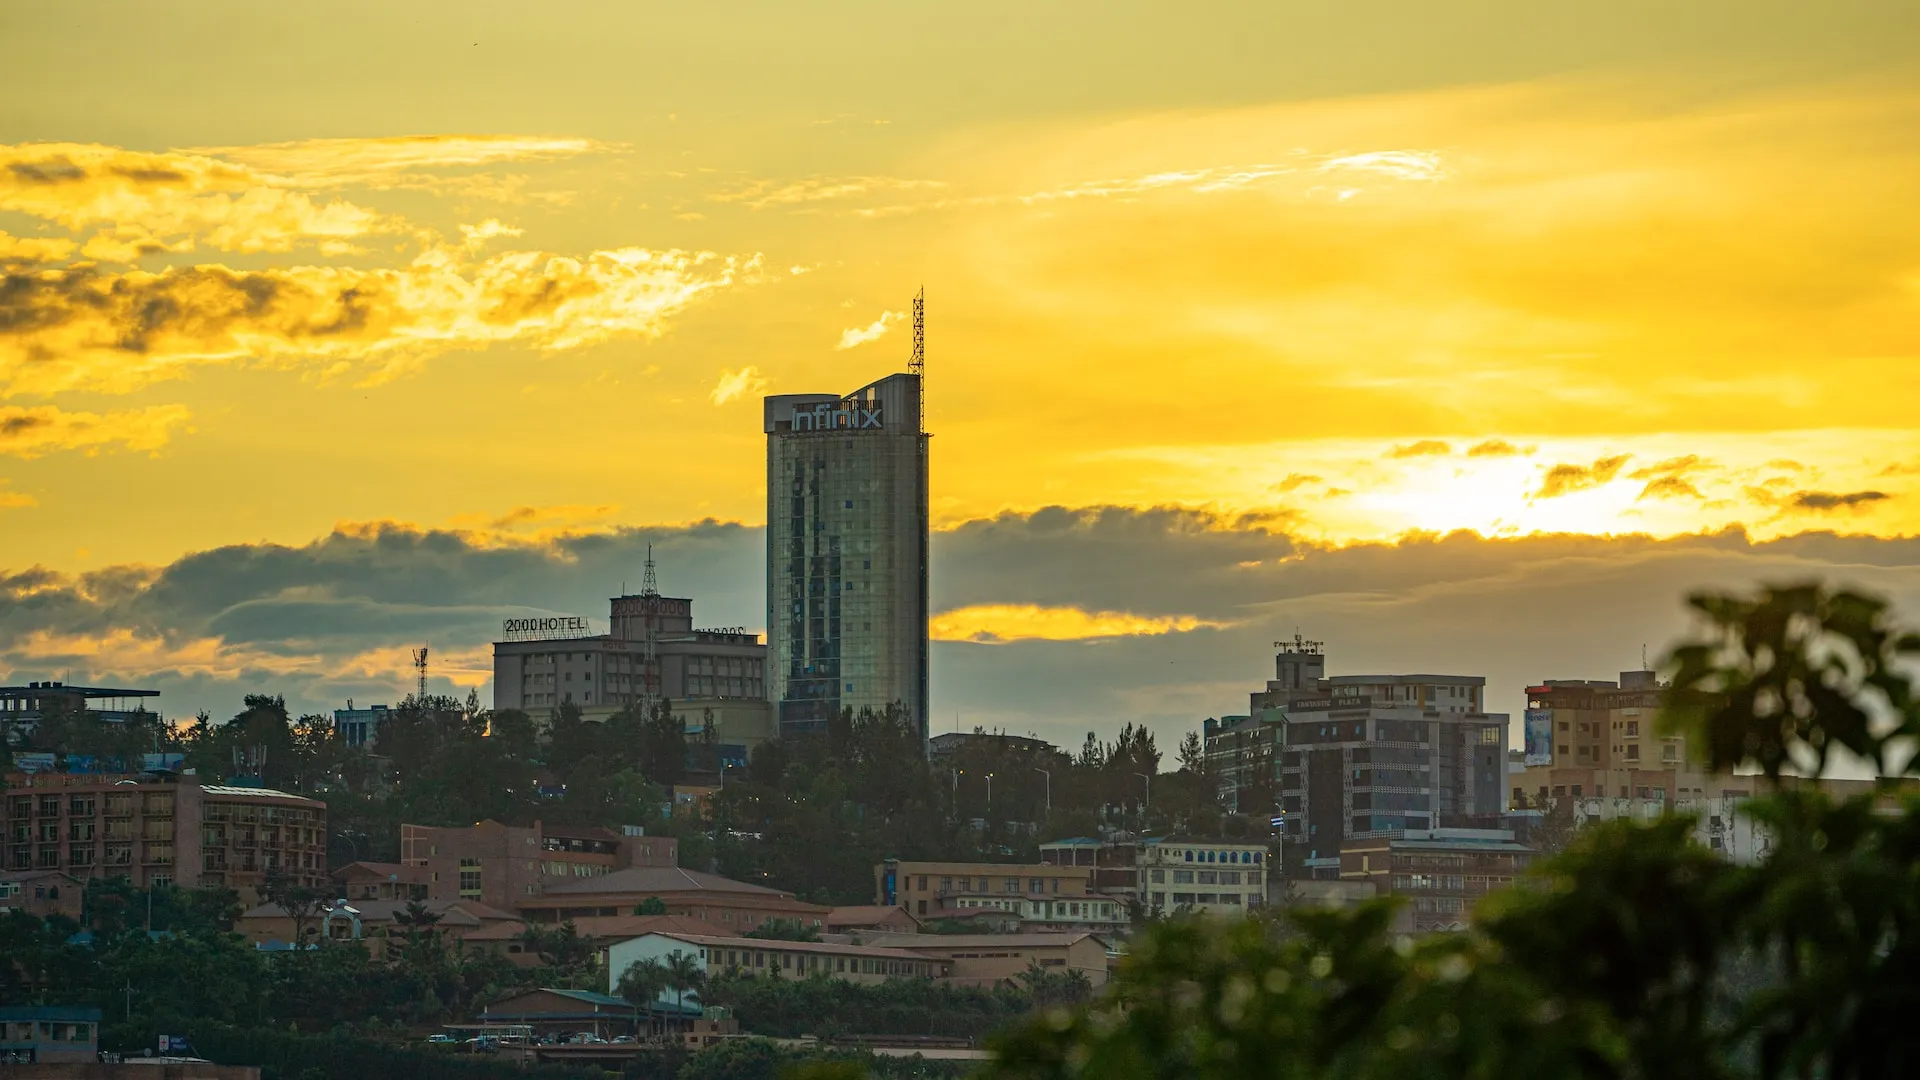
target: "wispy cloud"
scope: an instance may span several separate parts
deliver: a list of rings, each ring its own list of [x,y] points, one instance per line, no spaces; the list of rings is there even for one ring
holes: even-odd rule
[[[1560,463],[1548,469],[1539,488],[1532,497],[1538,499],[1549,499],[1600,486],[1610,482],[1618,475],[1630,456],[1624,454],[1597,459],[1591,466]]]
[[[844,330],[836,346],[836,350],[847,350],[878,339],[886,334],[891,326],[905,319],[905,314],[901,312],[884,311],[879,318],[864,328],[849,328]]]
[[[1392,447],[1385,456],[1390,459],[1402,459],[1427,456],[1446,456],[1451,454],[1452,448],[1446,441],[1427,439]]]
[[[182,153],[212,157],[240,164],[303,186],[411,186],[421,172],[539,161],[619,150],[621,146],[586,138],[511,134],[489,135],[450,134],[400,137],[330,138],[253,145],[193,148]]]
[[[92,453],[116,445],[135,451],[154,451],[167,444],[174,429],[190,421],[189,409],[180,405],[160,405],[141,409],[99,413],[69,411],[50,405],[28,407],[0,406],[0,454],[29,459],[60,451],[84,449]]]
[[[1162,635],[1229,625],[1222,622],[1189,615],[1144,615],[1121,611],[1088,611],[1077,607],[1024,604],[989,604],[969,606],[937,614],[930,620],[930,634],[934,640],[990,643],[1029,640],[1064,641]]]
[[[710,395],[710,400],[717,406],[758,393],[769,384],[769,380],[761,375],[756,367],[749,365],[737,371],[723,371]]]
[[[0,297],[0,397],[82,390],[125,393],[201,365],[246,363],[315,367],[330,377],[358,373],[367,382],[382,381],[429,357],[457,349],[512,342],[563,351],[625,337],[654,337],[664,332],[673,316],[707,296],[758,276],[760,258],[632,248],[603,250],[578,258],[522,250],[474,261],[458,249],[435,247],[399,269],[304,266],[242,271],[219,265],[114,274],[83,265],[20,275]]]
[[[753,209],[796,206],[813,203],[864,197],[878,193],[941,189],[947,186],[943,181],[857,175],[841,177],[812,177],[788,182],[757,180],[737,188],[708,195],[710,201],[726,203],[741,203]]]
[[[1494,439],[1478,443],[1467,450],[1466,455],[1471,458],[1488,457],[1520,456],[1533,453],[1536,449],[1530,446],[1523,448],[1501,439]]]

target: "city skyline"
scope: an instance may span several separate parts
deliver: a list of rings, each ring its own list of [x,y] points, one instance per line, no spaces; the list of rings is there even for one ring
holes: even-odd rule
[[[535,24],[465,7],[364,8],[341,20],[220,3],[167,13],[70,5],[6,17],[21,58],[0,79],[0,673],[162,689],[167,703],[230,715],[245,692],[283,692],[312,710],[403,695],[410,649],[432,642],[436,690],[488,693],[486,647],[503,616],[595,610],[639,572],[649,539],[714,622],[763,630],[764,471],[753,405],[761,396],[860,384],[906,359],[907,296],[924,281],[933,297],[928,427],[940,434],[932,480],[931,729],[951,718],[1073,742],[1094,717],[1131,716],[1169,733],[1233,710],[1271,642],[1304,627],[1362,668],[1483,673],[1491,707],[1517,715],[1524,686],[1543,678],[1607,678],[1678,636],[1685,590],[1703,585],[1823,575],[1920,606],[1920,437],[1907,414],[1920,310],[1912,250],[1916,12],[1863,0],[1822,11],[1587,9],[1509,2],[1450,16],[1402,3],[1390,18],[1277,5],[1101,11],[876,12],[854,5],[755,18],[595,7]]]

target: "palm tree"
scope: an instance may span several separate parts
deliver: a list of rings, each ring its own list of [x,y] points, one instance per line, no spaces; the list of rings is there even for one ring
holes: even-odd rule
[[[676,949],[667,956],[664,967],[668,975],[667,988],[676,994],[676,1012],[683,1011],[685,997],[692,992],[698,998],[697,991],[703,987],[705,980],[705,973],[695,955]]]
[[[635,1023],[637,1028],[639,1011],[643,1009],[650,1013],[654,1011],[661,993],[668,989],[671,977],[667,968],[657,959],[647,958],[629,965],[619,978],[616,989],[619,996],[635,1007]]]
[[[423,938],[426,945],[432,945],[437,934],[433,927],[442,920],[443,914],[432,912],[420,899],[409,900],[405,909],[394,911],[392,918],[397,927],[403,931],[406,941],[405,950],[411,953]]]

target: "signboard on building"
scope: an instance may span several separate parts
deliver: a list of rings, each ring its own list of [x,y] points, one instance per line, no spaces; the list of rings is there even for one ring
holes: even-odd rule
[[[184,753],[148,753],[142,755],[142,771],[147,772],[180,772],[184,766]]]
[[[1529,767],[1553,764],[1553,711],[1548,709],[1527,709],[1524,714],[1524,745],[1525,749],[1524,764]]]
[[[794,406],[791,411],[790,430],[795,432],[883,429],[881,405],[878,401],[869,405],[853,400],[843,400],[836,406],[823,402],[808,406]]]
[[[502,641],[525,641],[558,640],[593,636],[590,620],[585,617],[568,615],[504,619],[502,625]]]

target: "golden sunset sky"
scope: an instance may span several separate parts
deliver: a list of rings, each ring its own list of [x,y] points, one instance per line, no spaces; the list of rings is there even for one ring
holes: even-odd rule
[[[632,536],[708,519],[757,527],[764,512],[760,394],[853,389],[904,364],[908,299],[926,287],[936,521],[954,551],[973,524],[1054,508],[1176,509],[1191,530],[1256,531],[1323,554],[1467,530],[1490,541],[1558,537],[1593,558],[1740,526],[1752,543],[1816,532],[1888,542],[1920,528],[1920,5],[1881,0],[1805,4],[1394,0],[1336,4],[1240,4],[61,3],[0,8],[0,569],[14,576],[5,660],[15,676],[246,679],[318,671],[345,655],[371,673],[409,642],[407,624],[345,650],[241,646],[232,632],[151,615],[160,569],[230,545],[312,553],[330,537],[446,536],[466,550],[555,552],[566,537]],[[940,635],[1066,641],[1262,629],[1240,616],[1127,596],[971,595],[958,578],[946,583]],[[223,618],[265,599],[343,595],[338,584],[309,581],[228,597]],[[454,686],[484,685],[483,634],[466,637]],[[86,620],[28,603],[51,590],[95,606]],[[763,622],[746,587],[713,621]]]

